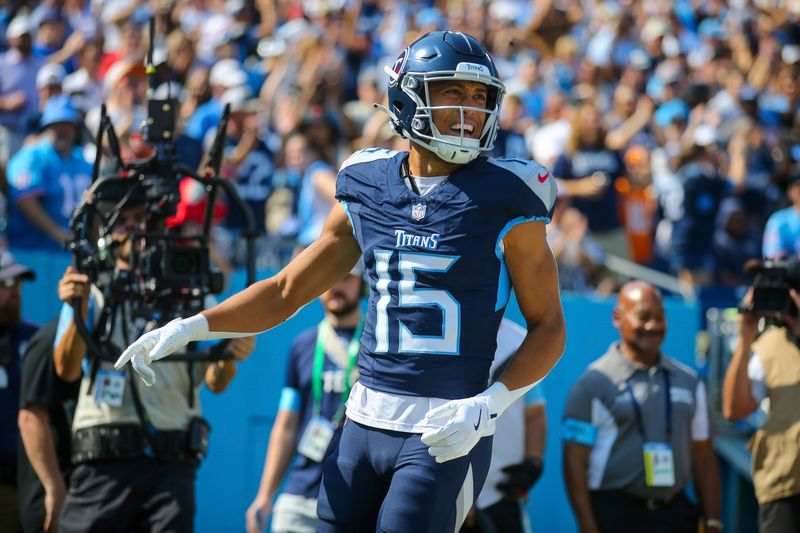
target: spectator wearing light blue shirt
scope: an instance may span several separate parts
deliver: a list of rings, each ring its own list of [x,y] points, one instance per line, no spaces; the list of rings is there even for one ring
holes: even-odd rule
[[[771,259],[788,256],[800,256],[800,172],[791,175],[786,194],[793,205],[777,211],[770,216],[765,227],[763,242],[763,256]]]
[[[44,108],[41,124],[45,131],[42,141],[18,152],[9,162],[8,175],[12,208],[9,224],[9,243],[12,247],[58,251],[64,249],[64,242],[70,238],[69,224],[72,212],[85,189],[90,185],[92,168],[91,164],[85,160],[82,149],[77,144],[81,117],[66,95],[62,95],[51,99]]]

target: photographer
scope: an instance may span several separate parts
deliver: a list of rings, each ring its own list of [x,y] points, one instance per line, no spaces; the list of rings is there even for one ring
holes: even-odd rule
[[[110,331],[111,342],[117,346],[127,346],[128,340],[159,325],[156,321],[133,316],[133,302],[123,298],[106,306],[99,286],[89,285],[89,277],[68,267],[58,285],[59,297],[64,303],[55,344],[54,361],[57,374],[68,382],[82,378],[73,424],[72,460],[75,466],[61,521],[61,532],[192,531],[195,506],[194,485],[196,467],[205,454],[208,426],[200,416],[199,389],[203,380],[212,392],[222,393],[236,373],[236,362],[250,355],[256,343],[252,337],[229,343],[227,350],[232,359],[213,363],[179,362],[154,365],[159,382],[145,394],[140,392],[142,382],[131,378],[131,372],[114,372],[112,363],[93,357],[73,321],[73,309],[67,304],[77,298],[81,300],[84,319],[92,332]],[[120,210],[107,240],[117,268],[127,270],[133,247],[147,247],[146,243],[130,237],[135,232],[143,232],[148,215],[142,198],[133,198]]]
[[[794,289],[785,289],[790,299],[789,310],[781,313],[771,326],[760,332],[759,323],[766,307],[775,308],[762,295],[772,295],[761,288],[758,277],[743,301],[737,322],[738,340],[724,379],[723,398],[723,413],[728,420],[740,420],[754,412],[765,399],[769,400],[767,419],[754,435],[748,446],[752,455],[752,477],[759,508],[759,529],[763,532],[800,530],[800,412],[797,408],[797,399],[800,388],[800,350],[797,345],[800,326],[797,315],[800,297]]]

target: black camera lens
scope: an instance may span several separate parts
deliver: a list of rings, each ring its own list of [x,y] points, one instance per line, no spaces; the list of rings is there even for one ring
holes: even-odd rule
[[[193,253],[185,251],[180,251],[173,255],[170,262],[170,272],[172,275],[183,276],[187,276],[194,273],[195,262],[195,258]]]

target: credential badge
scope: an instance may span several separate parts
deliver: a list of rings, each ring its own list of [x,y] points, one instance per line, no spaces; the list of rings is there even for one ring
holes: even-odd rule
[[[411,218],[418,221],[424,218],[426,213],[426,205],[421,203],[416,204],[412,204]]]

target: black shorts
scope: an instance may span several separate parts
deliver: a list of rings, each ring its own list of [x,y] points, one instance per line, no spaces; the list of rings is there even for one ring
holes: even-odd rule
[[[594,516],[600,530],[604,533],[696,533],[698,529],[698,523],[700,515],[696,506],[682,493],[677,494],[672,500],[655,505],[650,505],[647,501],[616,491],[592,491],[590,495]]]
[[[192,532],[195,509],[195,467],[185,463],[159,461],[147,458],[133,460],[92,462],[80,464],[74,470],[60,523],[60,533],[125,533]]]

